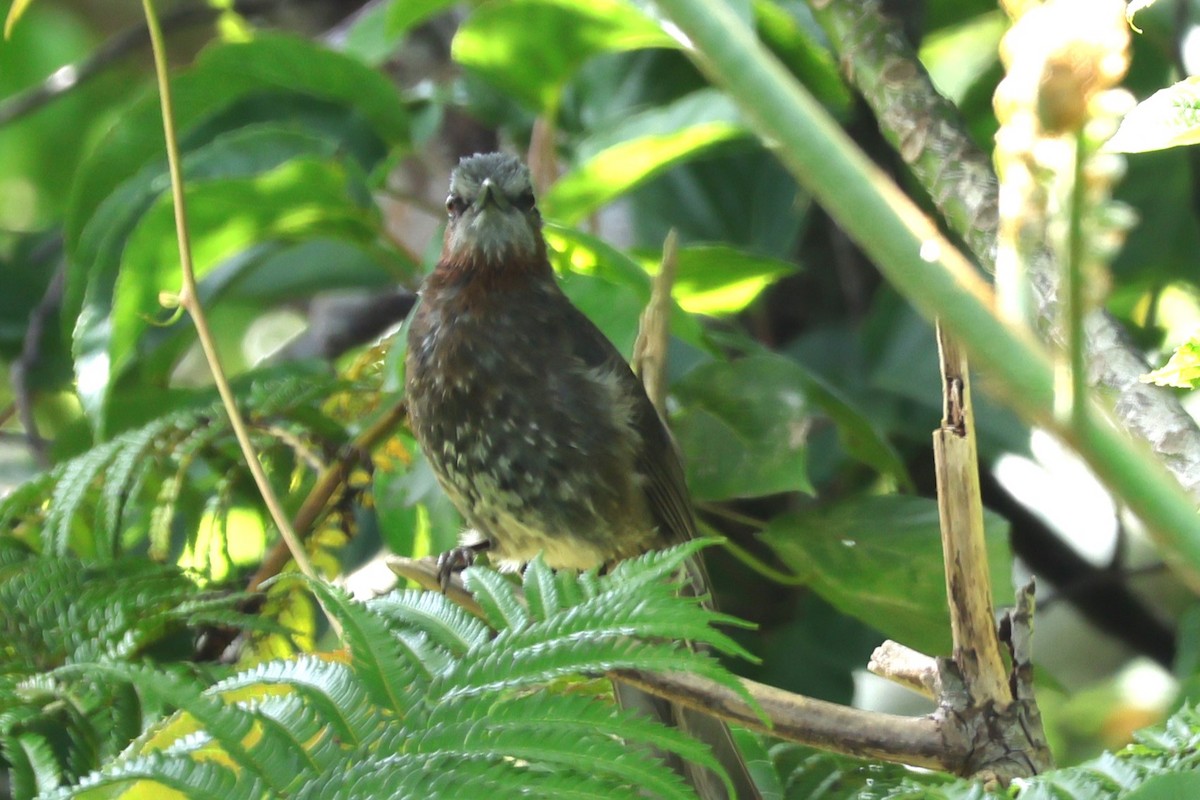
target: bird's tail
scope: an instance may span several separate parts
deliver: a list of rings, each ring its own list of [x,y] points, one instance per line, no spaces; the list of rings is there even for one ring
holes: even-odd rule
[[[709,746],[717,760],[729,775],[735,793],[730,795],[723,780],[705,767],[688,762],[674,754],[662,753],[664,760],[692,786],[701,800],[760,800],[761,795],[752,779],[747,765],[738,748],[726,723],[717,717],[693,709],[687,708],[650,694],[635,686],[615,680],[613,686],[615,696],[619,705],[676,728]]]

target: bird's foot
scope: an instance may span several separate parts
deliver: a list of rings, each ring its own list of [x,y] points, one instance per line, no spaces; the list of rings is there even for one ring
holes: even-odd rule
[[[491,541],[483,540],[474,543],[458,546],[439,555],[437,562],[437,576],[443,593],[447,590],[453,575],[471,566],[477,556],[491,547]]]

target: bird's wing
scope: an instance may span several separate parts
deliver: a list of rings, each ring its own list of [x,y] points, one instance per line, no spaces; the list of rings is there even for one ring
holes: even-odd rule
[[[687,489],[679,452],[666,426],[649,399],[642,384],[616,349],[596,326],[575,308],[571,306],[572,318],[567,326],[572,352],[590,369],[602,369],[616,376],[624,393],[631,399],[632,423],[639,439],[635,467],[644,480],[643,488],[651,514],[665,545],[680,543],[696,536],[696,524]]]

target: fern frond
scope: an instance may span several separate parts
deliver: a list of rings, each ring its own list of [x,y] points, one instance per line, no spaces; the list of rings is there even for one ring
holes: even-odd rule
[[[507,761],[465,756],[453,753],[423,754],[388,755],[367,754],[351,759],[351,766],[342,773],[327,773],[306,786],[297,796],[297,800],[360,800],[364,797],[466,798],[505,798],[509,797],[590,800],[634,800],[645,797],[638,790],[617,784],[600,776],[575,773],[565,775]]]
[[[522,628],[530,622],[530,615],[516,591],[515,584],[503,575],[492,569],[470,567],[463,571],[463,582],[481,608],[489,625],[498,630]]]
[[[382,615],[399,628],[410,628],[424,632],[435,642],[455,656],[461,656],[469,650],[482,644],[489,639],[490,634],[486,625],[439,593],[417,590],[398,590],[367,602],[367,607],[374,612]]]
[[[428,730],[410,745],[417,749],[453,749],[456,736],[468,736],[457,741],[470,741],[466,728],[480,721],[488,736],[487,744],[513,757],[518,757],[529,736],[545,733],[550,741],[566,752],[574,752],[583,743],[591,741],[605,745],[616,745],[618,755],[640,746],[674,753],[721,774],[721,767],[707,747],[674,728],[669,728],[641,715],[621,709],[611,703],[584,696],[546,691],[502,699],[493,696],[469,696],[438,703],[423,722]]]
[[[154,796],[150,787],[159,786],[172,789],[193,800],[230,800],[234,798],[256,798],[265,796],[265,787],[253,776],[241,777],[222,764],[209,760],[195,760],[183,755],[152,753],[115,763],[103,770],[86,777],[75,786],[62,789],[45,796],[44,800],[67,800],[71,798],[110,797],[138,785],[143,788],[142,796]]]
[[[213,693],[232,699],[244,694],[246,690],[262,687],[286,687],[296,692],[331,726],[339,738],[351,745],[359,745],[377,734],[385,720],[378,707],[372,704],[370,696],[348,665],[339,661],[305,655],[292,660],[268,662],[217,683],[209,690]]]
[[[677,644],[650,643],[621,636],[608,636],[592,640],[570,637],[549,641],[540,640],[521,648],[512,647],[505,641],[495,646],[482,648],[470,658],[455,665],[450,672],[436,679],[429,689],[432,694],[448,699],[462,695],[481,694],[532,688],[562,677],[581,674],[596,674],[621,669],[657,671],[690,671],[719,681],[726,685],[741,686],[712,658],[702,653],[694,654]]]
[[[328,611],[336,617],[343,627],[343,639],[349,647],[354,658],[355,672],[375,702],[400,717],[404,717],[412,705],[417,692],[427,685],[430,672],[428,665],[422,662],[415,650],[403,647],[383,618],[370,612],[365,605],[351,599],[346,592],[323,582],[303,579]]]
[[[535,620],[543,621],[558,611],[563,605],[559,590],[559,586],[553,571],[546,565],[543,557],[540,553],[525,567],[522,582],[530,613]]]

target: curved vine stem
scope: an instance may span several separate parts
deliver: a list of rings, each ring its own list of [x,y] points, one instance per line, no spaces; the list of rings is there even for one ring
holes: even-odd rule
[[[167,63],[161,27],[151,0],[142,0],[152,48],[156,76],[159,90],[182,276],[182,288],[179,298],[180,304],[192,317],[200,344],[239,445],[259,491],[271,516],[299,569],[304,575],[315,580],[319,579],[301,541],[295,532],[263,469],[217,352],[205,312],[200,301],[192,258],[180,157],[175,127]],[[335,619],[327,614],[332,628],[340,635],[340,627]]]

